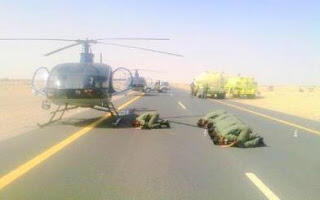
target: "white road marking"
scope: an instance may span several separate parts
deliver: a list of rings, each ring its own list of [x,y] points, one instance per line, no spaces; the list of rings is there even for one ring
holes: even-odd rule
[[[186,109],[186,108],[179,100],[178,104],[184,109]]]
[[[247,173],[246,174],[246,175],[255,185],[267,198],[267,199],[272,200],[280,200],[280,198],[273,193],[257,176],[253,173],[249,173],[251,172]]]
[[[293,136],[297,138],[298,136],[298,131],[299,130],[295,129],[294,134]]]
[[[261,117],[280,123],[306,131],[319,135],[320,135],[320,131],[318,130],[317,130],[302,126],[303,125],[296,124],[292,122],[279,119],[265,114],[248,109],[231,103],[226,103],[225,101],[221,101],[210,99],[211,101],[226,105],[230,107],[236,108],[236,109],[244,111]]]

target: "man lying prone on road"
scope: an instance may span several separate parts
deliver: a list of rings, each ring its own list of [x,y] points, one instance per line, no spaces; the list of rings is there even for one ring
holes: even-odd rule
[[[159,114],[156,112],[145,112],[136,118],[136,120],[134,120],[132,124],[134,127],[138,127],[142,129],[156,129],[161,128],[164,126],[168,128],[170,128],[170,124],[168,120],[163,120],[159,119]]]
[[[230,146],[245,147],[245,148],[263,146],[263,138],[257,135],[252,133],[252,131],[248,125],[241,121],[239,119],[223,110],[217,110],[209,113],[204,117],[199,120],[197,125],[200,127],[203,127],[207,129],[210,136],[213,140],[214,144],[221,145]]]

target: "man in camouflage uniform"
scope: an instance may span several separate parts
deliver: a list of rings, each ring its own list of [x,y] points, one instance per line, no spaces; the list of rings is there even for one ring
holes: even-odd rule
[[[234,116],[229,114],[224,111],[218,111],[212,112],[207,114],[204,118],[199,120],[198,125],[204,124],[202,125],[209,130],[208,132],[212,139],[215,144],[222,145],[232,146],[245,147],[255,147],[259,146],[263,144],[263,138],[252,133],[252,130],[244,123]],[[204,121],[206,123],[201,123]]]
[[[134,120],[133,125],[135,127],[139,127],[142,129],[150,129],[161,128],[164,126],[168,128],[170,128],[170,124],[168,120],[160,120],[159,118],[159,114],[156,112],[145,112],[136,118],[136,120]]]
[[[195,96],[196,94],[195,90],[196,92],[196,87],[194,83],[194,82],[195,81],[191,82],[190,87],[191,92],[191,96]]]
[[[226,111],[222,110],[218,110],[216,111],[210,112],[205,115],[204,117],[200,118],[197,124],[200,127],[204,127],[209,121],[214,119],[220,116],[222,116],[227,113]]]
[[[207,98],[208,89],[209,89],[207,84],[203,84],[202,86],[201,84],[198,88],[197,93],[197,97],[202,98]]]

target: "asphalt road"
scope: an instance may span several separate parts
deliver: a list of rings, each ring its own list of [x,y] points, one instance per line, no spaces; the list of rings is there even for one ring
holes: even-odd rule
[[[124,109],[134,108],[136,114],[149,110],[157,110],[162,117],[170,120],[172,128],[168,129],[148,130],[140,130],[130,127],[130,117],[124,121],[119,128],[111,128],[112,119],[108,118],[98,125],[92,126],[93,122],[98,120],[104,113],[96,111],[84,112],[47,127],[29,132],[0,142],[0,199],[8,200],[33,199],[156,199],[269,199],[319,199],[320,193],[320,135],[248,112],[213,100],[205,100],[190,97],[187,93],[176,89],[167,94],[146,95],[140,98],[130,95],[116,101],[116,105],[121,105],[133,98],[138,98]],[[267,146],[253,149],[223,148],[214,145],[208,135],[201,129],[195,126],[197,120],[206,113],[216,109],[224,109],[234,114],[251,126],[253,130],[263,137]],[[282,120],[307,127],[314,130],[319,130],[319,123],[262,109],[238,104],[226,100],[222,102],[239,106]],[[249,174],[257,178],[252,180]]]

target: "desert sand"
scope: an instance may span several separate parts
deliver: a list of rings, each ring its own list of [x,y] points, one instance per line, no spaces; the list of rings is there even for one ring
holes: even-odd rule
[[[270,86],[259,86],[259,93],[255,99],[238,98],[226,97],[232,101],[250,105],[259,107],[288,114],[300,117],[317,121],[320,121],[320,87],[316,87],[300,86],[302,87],[294,86],[272,86],[274,90],[271,90]],[[182,83],[174,83],[173,86],[182,89],[190,91],[189,85]]]
[[[0,81],[0,140],[16,135],[27,132],[37,127],[37,123],[43,123],[47,121],[49,117],[49,112],[40,108],[43,98],[42,96],[34,96],[31,91],[30,81],[26,80],[9,80],[3,81]],[[307,87],[283,86],[274,86],[271,92],[268,86],[259,87],[259,95],[254,99],[248,99],[228,98],[232,101],[255,106],[272,110],[313,120],[320,121],[320,88],[318,87],[312,91]],[[63,118],[67,118],[77,113],[88,110],[84,108],[67,111]],[[173,86],[180,89],[189,90],[189,85],[181,83],[180,84],[176,83]],[[114,98],[114,99],[122,97],[121,96]]]
[[[27,132],[33,129],[38,128],[37,123],[45,123],[49,118],[49,111],[44,110],[41,108],[41,104],[44,97],[40,96],[33,96],[29,80],[1,80],[0,83],[0,140],[16,135]],[[68,118],[75,114],[88,110],[87,108],[78,108],[78,109],[67,111],[64,116],[64,118]],[[113,98],[114,100],[122,96],[118,96]],[[54,106],[49,110],[51,111],[55,108]]]
[[[251,105],[272,110],[282,112],[288,114],[297,116],[317,121],[320,121],[320,89],[319,87],[312,89],[309,87],[285,86],[274,86],[273,91],[270,91],[268,86],[263,86],[258,88],[260,93],[255,99],[237,99],[233,98],[232,101]]]

